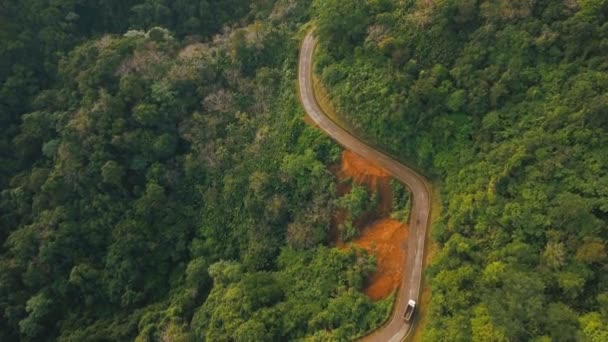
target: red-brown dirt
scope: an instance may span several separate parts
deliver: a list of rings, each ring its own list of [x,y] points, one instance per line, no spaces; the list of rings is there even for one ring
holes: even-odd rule
[[[397,288],[400,283],[406,259],[408,230],[406,225],[399,221],[389,218],[384,218],[374,222],[363,230],[360,237],[353,241],[354,244],[367,250],[377,258],[377,270],[369,280],[368,286],[365,289],[365,293],[373,300],[378,300],[384,298]]]
[[[349,178],[355,183],[366,186],[370,191],[377,191],[379,196],[377,209],[372,218],[367,216],[355,223],[361,232],[359,237],[351,242],[353,244],[368,251],[377,258],[377,271],[371,276],[364,292],[373,300],[383,299],[399,286],[401,279],[406,259],[406,254],[408,231],[406,224],[390,218],[392,203],[392,194],[390,186],[391,177],[386,171],[350,151],[343,151],[340,167],[333,170],[339,180],[338,192],[341,196],[350,190],[350,185],[343,181]],[[345,244],[340,240],[337,231],[339,224],[345,222],[346,214],[345,210],[338,210],[335,215],[333,225],[333,236],[337,246],[341,248],[346,248]]]
[[[344,151],[342,155],[340,171],[338,174],[339,179],[351,178],[356,184],[365,185],[371,191],[377,191],[379,196],[378,200],[377,217],[389,215],[392,207],[392,194],[390,186],[391,177],[386,171],[356,154],[350,151]]]

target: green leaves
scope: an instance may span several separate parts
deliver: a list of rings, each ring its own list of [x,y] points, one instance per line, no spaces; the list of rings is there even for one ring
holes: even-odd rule
[[[498,327],[492,322],[492,318],[489,313],[488,309],[483,305],[479,305],[473,310],[474,316],[471,320],[472,336],[473,340],[478,341],[483,341],[504,342],[509,341],[505,333],[502,328]]]
[[[600,316],[600,314],[596,312],[592,312],[579,318],[579,323],[580,321],[582,331],[584,335],[583,336],[592,342],[598,342],[605,341],[608,337],[608,323],[605,317]]]
[[[321,192],[325,191],[330,180],[330,176],[329,172],[321,162],[316,158],[312,149],[306,149],[303,154],[292,154],[284,156],[281,166],[281,170],[287,181],[294,183],[295,197],[301,200],[308,198],[315,192]]]
[[[120,185],[122,181],[124,174],[124,168],[115,161],[108,161],[102,166],[101,171],[102,177],[104,182],[115,185]]]
[[[368,20],[369,10],[366,1],[348,0],[325,0],[314,2],[313,7],[317,16],[317,33],[322,44],[330,50],[335,57],[343,57],[352,52],[355,46],[361,42],[364,36]]]
[[[443,248],[428,271],[433,294],[429,310],[431,317],[425,336],[429,340],[568,340],[602,334],[603,328],[597,319],[588,317],[590,335],[573,318],[598,309],[594,297],[608,286],[605,270],[607,230],[606,187],[608,134],[605,126],[607,79],[605,20],[606,1],[592,0],[576,4],[529,1],[460,1],[410,2],[397,9],[367,1],[372,12],[368,20],[348,22],[357,12],[351,4],[316,3],[320,54],[316,70],[341,116],[361,137],[420,168],[441,184],[442,214],[432,232]],[[364,32],[362,40],[353,40],[350,45],[333,40],[341,25],[348,25],[356,32]]]
[[[49,299],[47,294],[41,292],[29,299],[26,304],[27,317],[19,322],[19,326],[21,333],[25,335],[27,338],[34,339],[40,336],[46,329],[45,324],[50,318],[53,301]]]
[[[222,261],[211,266],[209,270],[215,285],[206,303],[197,310],[192,323],[199,338],[218,340],[228,340],[236,335],[239,340],[249,341],[256,337],[266,340],[309,338],[319,331],[324,331],[335,339],[347,339],[369,329],[380,322],[386,312],[386,303],[379,305],[372,303],[367,297],[356,290],[360,285],[362,277],[369,274],[371,261],[365,253],[353,250],[345,252],[324,247],[303,251],[297,251],[289,248],[283,249],[279,258],[279,269],[274,272],[241,273],[239,264]]]
[[[288,243],[304,253],[326,243],[336,187],[326,164],[337,160],[341,149],[319,131],[305,126],[293,85],[298,44],[294,35],[301,20],[308,20],[308,2],[264,1],[254,4],[241,0],[137,0],[78,3],[66,0],[59,5],[27,0],[9,5],[1,15],[0,37],[8,42],[0,47],[0,120],[3,133],[0,142],[0,239],[7,242],[0,256],[0,340],[165,340],[186,341],[209,335],[209,340],[281,340],[286,335],[314,335],[307,321],[311,313],[323,310],[319,303],[334,295],[338,282],[329,282],[321,298],[310,297],[310,304],[296,299],[286,305],[288,285],[278,281],[277,256]],[[346,269],[357,259],[340,258],[340,286],[361,287],[370,266]],[[318,278],[310,277],[303,287],[313,287]],[[325,261],[319,258],[317,268],[321,269]],[[77,40],[81,45],[69,51]],[[293,274],[291,284],[300,278]]]
[[[336,204],[339,207],[346,209],[348,212],[348,217],[350,221],[354,221],[360,218],[362,214],[372,210],[376,203],[376,200],[373,201],[366,187],[364,186],[353,183],[352,187],[350,192],[337,199]]]

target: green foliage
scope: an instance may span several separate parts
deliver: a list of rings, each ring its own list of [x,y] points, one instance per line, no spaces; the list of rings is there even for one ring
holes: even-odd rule
[[[343,119],[357,133],[441,182],[442,215],[432,232],[442,249],[427,274],[433,292],[425,338],[435,341],[506,340],[602,340],[606,319],[597,312],[607,303],[600,297],[608,287],[606,272],[606,242],[608,238],[607,171],[606,92],[608,88],[606,1],[553,2],[549,1],[504,1],[404,1],[397,6],[376,1],[361,2],[358,8],[352,4],[327,2],[327,11],[317,11],[319,45],[316,70]],[[356,36],[348,46],[339,41],[351,27]],[[370,17],[364,20],[352,20],[364,7]],[[397,210],[405,207],[406,199],[393,200]]]
[[[359,233],[358,229],[355,226],[356,221],[360,223],[364,217],[375,210],[378,201],[376,192],[370,194],[366,187],[352,182],[351,191],[336,200],[336,206],[346,210],[347,214],[346,221],[338,227],[343,241],[348,241],[356,237]]]
[[[490,316],[487,308],[483,306],[479,306],[473,310],[474,316],[471,320],[472,338],[476,341],[493,341],[497,342],[504,341],[508,341],[505,332],[498,328],[493,324],[491,316]]]
[[[348,210],[348,220],[353,221],[359,219],[363,214],[373,209],[377,202],[375,194],[370,196],[370,194],[366,187],[357,184],[353,184],[350,192],[337,199],[336,204],[339,207]]]
[[[27,338],[31,339],[39,337],[45,330],[45,323],[49,322],[52,302],[45,293],[40,293],[28,299],[25,309],[27,313],[27,317],[21,321],[19,323],[20,332]]]
[[[344,241],[349,241],[357,237],[359,233],[352,220],[348,219],[347,221],[342,224],[338,227],[341,235],[341,239]]]
[[[341,149],[319,131],[305,125],[295,89],[298,26],[308,18],[308,1],[141,0],[89,2],[64,1],[49,3],[31,0],[5,5],[0,13],[0,35],[5,43],[0,48],[0,238],[4,242],[0,252],[0,340],[5,341],[166,341],[231,340],[254,341],[306,338],[325,333],[333,339],[346,339],[378,325],[388,312],[388,303],[373,304],[361,291],[376,262],[362,251],[344,252],[321,246],[326,243],[335,202],[335,180],[326,165],[337,161]],[[350,311],[339,310],[344,304],[354,309]]]
[[[597,342],[605,340],[608,336],[608,323],[605,318],[606,317],[602,318],[597,312],[592,312],[581,317],[579,320],[582,329],[583,337],[588,340],[592,342]]]
[[[242,0],[182,0],[174,1],[164,0],[88,1],[68,0],[53,2],[34,0],[23,0],[4,4],[0,16],[0,37],[3,41],[0,52],[0,122],[2,141],[1,148],[16,138],[21,117],[35,108],[57,109],[57,97],[46,90],[65,75],[58,75],[59,60],[76,46],[93,37],[99,37],[105,34],[121,34],[128,29],[139,30],[149,30],[150,40],[164,41],[169,31],[163,28],[171,29],[179,38],[189,35],[208,37],[220,31],[224,25],[235,23],[249,15],[250,2]],[[3,147],[0,152],[2,182],[7,181],[13,173],[31,165],[37,157],[24,159],[19,150],[8,149]],[[37,145],[45,140],[30,142],[31,149],[38,150]],[[52,144],[45,149],[46,154],[53,152]],[[47,138],[39,135],[37,139]]]
[[[392,210],[391,217],[395,219],[399,220],[403,222],[408,222],[410,211],[411,204],[410,199],[410,193],[408,188],[402,184],[392,179],[390,183],[392,194]]]
[[[117,162],[113,161],[108,161],[102,166],[101,171],[103,181],[109,184],[120,185],[121,182],[124,175],[124,170]]]
[[[214,280],[214,287],[205,304],[198,309],[194,316],[192,323],[198,339],[220,341],[236,339],[244,341],[259,340],[289,340],[310,338],[322,330],[334,339],[347,339],[363,332],[380,323],[386,313],[387,307],[375,304],[357,290],[361,288],[362,279],[373,271],[373,260],[363,252],[352,250],[345,252],[322,247],[305,251],[297,251],[293,249],[283,249],[279,257],[279,267],[274,273],[262,272],[243,274],[235,270],[240,268],[239,264],[222,262],[212,265],[210,271]]]
[[[323,45],[330,49],[334,56],[343,56],[348,53],[352,52],[353,48],[362,41],[367,25],[368,15],[368,7],[366,1],[349,0],[318,0],[313,3],[313,5],[317,20],[317,31]]]

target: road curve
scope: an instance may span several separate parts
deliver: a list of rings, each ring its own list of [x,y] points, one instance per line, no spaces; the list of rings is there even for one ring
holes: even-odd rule
[[[322,130],[344,147],[375,163],[386,170],[396,179],[408,186],[412,195],[412,205],[409,224],[410,230],[407,249],[407,259],[400,286],[396,298],[394,309],[388,322],[383,326],[369,335],[365,336],[361,341],[389,341],[398,342],[403,340],[411,330],[412,324],[406,323],[402,317],[409,298],[418,301],[420,292],[422,276],[424,244],[427,227],[429,225],[431,201],[430,192],[424,178],[406,166],[361,141],[331,120],[323,111],[317,103],[314,93],[312,77],[312,61],[316,40],[311,30],[306,36],[301,46],[298,77],[300,95],[301,101],[308,115],[315,123]]]

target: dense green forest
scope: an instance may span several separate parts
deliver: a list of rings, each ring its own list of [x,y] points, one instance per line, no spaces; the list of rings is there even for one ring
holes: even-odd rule
[[[0,300],[0,341],[203,341],[348,340],[378,325],[387,315],[391,297],[375,304],[361,292],[367,276],[375,270],[375,259],[360,249],[338,250],[327,245],[331,214],[336,205],[336,181],[327,166],[337,162],[341,150],[320,132],[306,125],[296,92],[295,79],[301,25],[309,20],[310,1],[287,0],[144,0],[101,1],[77,0],[13,0],[0,3]]]
[[[425,274],[433,292],[424,337],[430,341],[608,341],[608,34],[608,0],[124,0],[6,0],[0,6],[0,341],[198,341],[349,340],[380,324],[386,316],[391,297],[375,304],[360,292],[375,266],[374,258],[358,249],[339,250],[327,245],[332,212],[337,208],[349,208],[349,223],[365,213],[377,200],[360,187],[338,198],[335,179],[327,167],[338,160],[340,149],[321,133],[305,124],[295,89],[296,65],[302,25],[313,19],[320,42],[316,71],[352,130],[401,159],[410,162],[440,185],[443,212],[431,234],[442,248]],[[407,217],[407,192],[395,184],[395,217]],[[357,234],[347,223],[341,230],[346,238]]]
[[[429,319],[423,336],[430,341],[608,341],[608,261],[606,248],[608,226],[608,0],[488,0],[396,1],[318,0],[313,2],[320,45],[315,69],[350,128],[400,158],[412,162],[440,184],[443,212],[431,234],[442,248],[425,274],[432,290]]]

